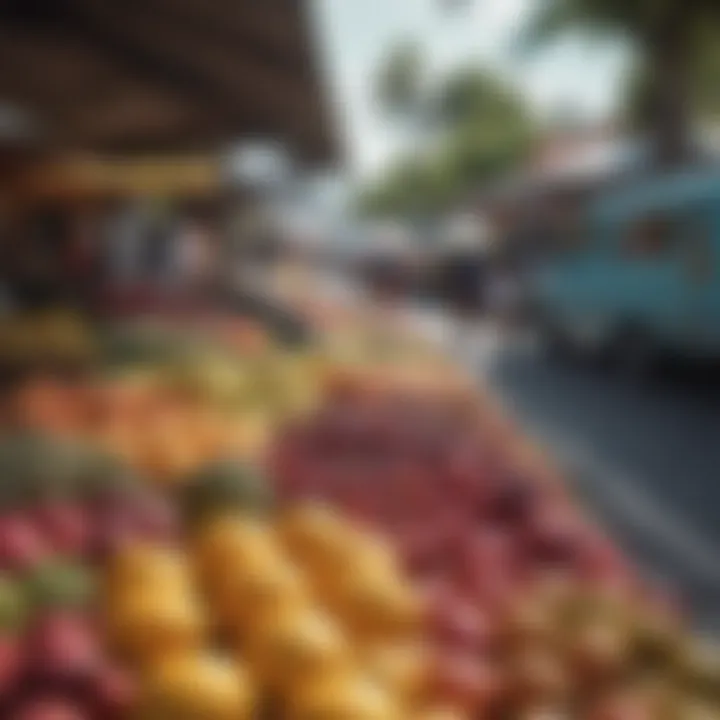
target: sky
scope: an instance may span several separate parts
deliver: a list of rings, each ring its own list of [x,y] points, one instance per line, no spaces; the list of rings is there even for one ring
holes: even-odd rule
[[[473,61],[499,71],[523,93],[532,109],[542,118],[570,112],[579,117],[599,120],[612,114],[616,104],[620,79],[627,62],[626,53],[619,47],[589,47],[580,40],[569,38],[533,57],[521,59],[513,48],[518,31],[530,17],[539,0],[467,0],[465,9],[451,13],[441,11],[441,0],[313,0],[319,48],[336,116],[347,150],[351,175],[364,178],[381,171],[402,146],[403,139],[373,103],[373,79],[389,49],[399,40],[409,38],[417,40],[423,48],[430,68],[441,70]]]

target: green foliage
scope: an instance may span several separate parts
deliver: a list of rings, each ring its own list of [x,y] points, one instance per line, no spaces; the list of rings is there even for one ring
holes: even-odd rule
[[[449,203],[455,197],[512,165],[526,149],[532,134],[532,124],[519,97],[497,77],[477,67],[464,67],[453,72],[441,80],[423,104],[426,124],[435,128],[434,137],[391,166],[381,179],[365,189],[359,200],[359,209],[366,214],[384,216],[400,214],[413,215],[431,214]]]
[[[384,61],[378,76],[376,87],[376,95],[382,109],[389,114],[400,116],[404,116],[412,112],[416,107],[420,99],[424,73],[424,62],[419,46],[414,42],[406,40],[394,47]]]
[[[717,122],[720,118],[720,28],[713,27],[706,32],[706,36],[700,44],[693,83],[692,93],[694,103],[701,117]]]
[[[520,36],[520,45],[527,50],[536,50],[556,40],[559,36],[569,32],[580,32],[592,37],[601,37],[626,33],[633,35],[645,30],[645,21],[663,4],[663,0],[656,2],[652,0],[539,0],[536,11]]]
[[[651,131],[656,143],[657,160],[684,161],[683,150],[689,148],[690,124],[694,115],[716,115],[720,109],[720,94],[716,89],[720,73],[720,53],[716,50],[720,27],[720,4],[715,0],[544,0],[539,3],[537,11],[521,37],[521,46],[527,50],[538,49],[565,33],[583,33],[589,37],[608,36],[628,39],[638,52],[638,63],[626,86],[626,113],[635,125]]]
[[[689,102],[695,116],[701,120],[712,122],[720,121],[720,42],[720,30],[711,26],[706,34],[706,38],[698,44],[698,51],[693,63],[688,92]],[[626,81],[623,104],[625,116],[632,126],[640,128],[647,127],[652,121],[656,111],[653,99],[652,77],[646,65],[638,62]]]

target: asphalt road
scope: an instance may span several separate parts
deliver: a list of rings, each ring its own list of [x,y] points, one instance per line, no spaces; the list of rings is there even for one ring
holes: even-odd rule
[[[542,440],[553,452],[589,508],[644,570],[658,580],[678,589],[697,620],[698,627],[720,637],[720,383],[717,378],[693,376],[687,370],[666,376],[646,385],[629,383],[596,369],[552,360],[529,341],[490,341],[473,360],[526,431]]]

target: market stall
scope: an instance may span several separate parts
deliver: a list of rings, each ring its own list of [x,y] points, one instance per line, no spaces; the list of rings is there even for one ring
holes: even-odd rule
[[[88,314],[87,307],[3,314],[0,327],[0,719],[19,720],[535,720],[698,720],[720,715],[719,652],[694,636],[680,608],[636,569],[582,507],[544,454],[522,437],[488,395],[439,348],[419,338],[400,316],[369,310],[360,294],[326,297],[311,276],[265,277],[253,299],[308,329],[301,339],[286,337],[268,312],[242,312],[230,303],[143,301]],[[43,148],[19,161],[0,181],[11,214],[51,201],[82,215],[96,198],[174,193],[212,196],[218,190],[214,150],[237,134],[275,133],[310,164],[335,155],[300,3],[287,0],[236,3],[157,0],[121,3],[57,0],[0,3],[0,92],[43,119],[49,145],[75,151],[69,163]],[[26,69],[20,83],[11,66]]]
[[[546,458],[524,440],[493,403],[442,354],[405,331],[389,334],[360,309],[328,318],[319,299],[306,303],[307,323],[321,320],[315,340],[301,349],[279,345],[258,323],[213,315],[106,324],[101,334],[87,329],[93,359],[69,377],[62,367],[45,366],[6,392],[2,406],[0,544],[0,698],[17,718],[131,718],[251,718],[262,710],[287,720],[441,718],[537,718],[550,711],[569,718],[686,718],[689,711],[718,712],[718,652],[692,636],[680,609],[638,572],[574,499]]]

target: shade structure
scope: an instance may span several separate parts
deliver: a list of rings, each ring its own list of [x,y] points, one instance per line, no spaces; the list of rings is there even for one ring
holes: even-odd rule
[[[0,0],[0,101],[26,114],[37,137],[50,146],[107,153],[212,152],[240,138],[272,138],[281,142],[302,164],[325,165],[336,162],[339,154],[315,53],[308,8],[302,0],[45,0]]]

